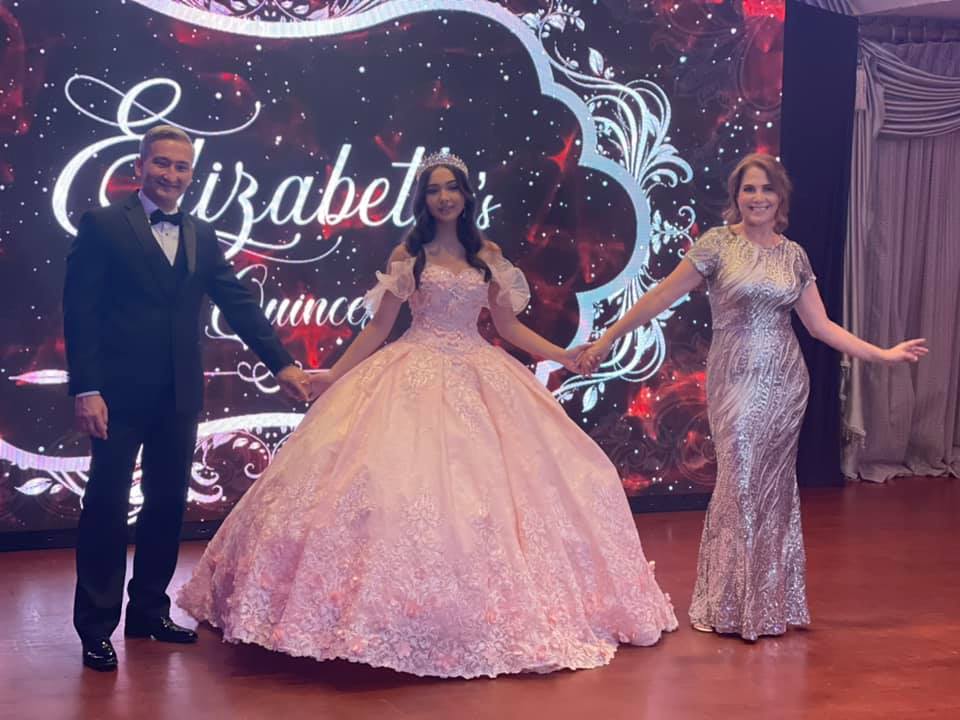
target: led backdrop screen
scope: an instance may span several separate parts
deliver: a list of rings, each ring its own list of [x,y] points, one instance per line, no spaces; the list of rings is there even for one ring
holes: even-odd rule
[[[673,268],[702,229],[719,222],[726,173],[745,151],[777,151],[784,3],[771,0],[595,1],[347,0],[48,0],[44,2],[0,2],[0,135],[0,293],[0,532],[74,528],[89,468],[88,442],[73,429],[73,401],[67,395],[60,301],[66,252],[81,213],[136,190],[132,162],[141,133],[160,121],[180,125],[196,139],[196,176],[182,207],[216,226],[223,248],[294,356],[308,368],[329,367],[366,321],[360,300],[409,224],[408,200],[416,166],[423,153],[447,147],[467,160],[480,191],[480,226],[528,276],[534,297],[521,320],[562,346],[583,342],[614,321]],[[512,349],[608,453],[631,496],[649,499],[710,493],[715,468],[705,410],[704,367],[710,334],[707,298],[698,290],[621,343],[601,371],[587,379]],[[275,382],[212,308],[204,318],[207,391],[191,482],[188,521],[220,519],[263,471],[305,410],[278,395]],[[142,500],[135,481],[129,510],[133,522]],[[481,317],[481,332],[498,343],[489,317]]]

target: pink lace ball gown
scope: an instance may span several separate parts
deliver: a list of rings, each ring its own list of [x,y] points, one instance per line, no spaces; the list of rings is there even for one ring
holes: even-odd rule
[[[237,504],[207,548],[177,602],[195,618],[222,629],[225,641],[254,643],[275,651],[322,660],[340,658],[420,675],[470,677],[597,667],[610,662],[619,644],[651,645],[678,624],[668,597],[660,589],[644,556],[617,472],[602,450],[576,425],[526,367],[479,336],[476,318],[488,299],[488,286],[479,270],[456,272],[427,264],[415,290],[412,260],[393,263],[365,300],[374,313],[386,291],[410,302],[414,322],[404,335],[345,374],[312,407],[267,471]],[[522,273],[499,255],[484,254],[499,288],[498,301],[520,312],[530,296]]]

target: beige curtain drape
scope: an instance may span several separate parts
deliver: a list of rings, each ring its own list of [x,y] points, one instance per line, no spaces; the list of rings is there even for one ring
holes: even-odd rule
[[[884,347],[909,337],[927,337],[932,354],[917,366],[870,365],[844,358],[844,414],[845,444],[843,467],[845,475],[879,482],[898,475],[960,475],[960,139],[960,42],[889,45],[861,39],[845,270],[844,323],[853,333]]]

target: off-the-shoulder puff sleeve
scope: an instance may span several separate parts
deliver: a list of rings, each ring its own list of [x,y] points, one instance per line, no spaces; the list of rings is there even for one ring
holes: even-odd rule
[[[479,253],[479,257],[486,263],[498,288],[496,302],[501,306],[510,308],[514,314],[518,314],[525,309],[530,300],[531,295],[528,283],[522,271],[505,258],[499,250],[485,249]]]
[[[692,263],[697,271],[706,278],[711,277],[717,270],[720,260],[720,245],[722,230],[718,228],[713,228],[704,233],[686,253],[684,257]]]
[[[377,284],[365,294],[363,301],[364,307],[370,315],[375,315],[382,301],[384,294],[388,291],[402,301],[406,301],[415,290],[415,281],[413,273],[415,258],[391,261],[386,273],[376,272]]]

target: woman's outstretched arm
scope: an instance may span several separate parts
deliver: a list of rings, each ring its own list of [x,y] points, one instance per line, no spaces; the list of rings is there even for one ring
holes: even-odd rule
[[[682,260],[670,275],[645,294],[631,309],[584,352],[579,361],[579,370],[586,374],[593,372],[607,356],[616,340],[648,322],[675,303],[679,299],[700,285],[703,278],[690,261]]]
[[[911,339],[885,349],[861,339],[831,320],[827,314],[815,282],[811,282],[802,292],[795,308],[803,324],[811,335],[838,351],[868,362],[896,363],[905,361],[916,362],[928,353],[925,339]]]

